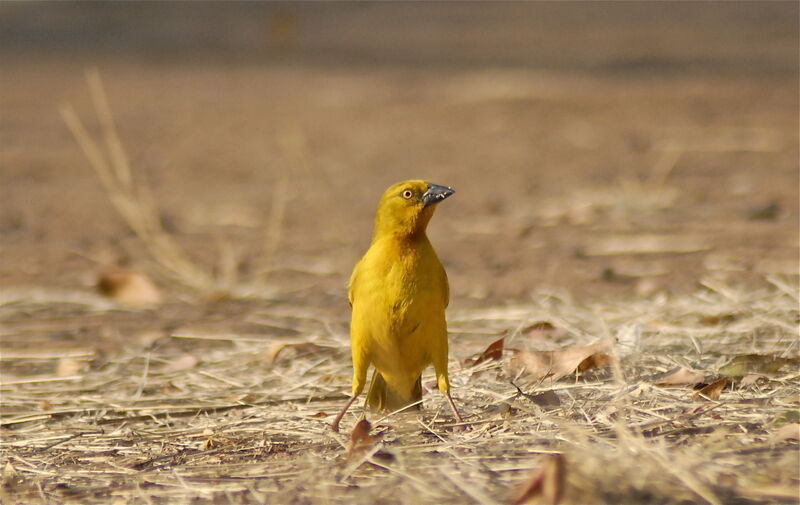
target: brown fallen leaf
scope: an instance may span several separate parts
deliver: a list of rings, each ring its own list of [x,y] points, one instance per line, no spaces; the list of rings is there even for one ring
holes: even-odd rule
[[[551,323],[547,321],[538,321],[527,326],[523,328],[522,333],[529,333],[533,331],[551,331],[557,328]]]
[[[237,401],[243,403],[254,403],[259,401],[263,399],[263,397],[252,393],[248,393],[237,398],[235,396],[231,401]]]
[[[347,459],[352,460],[362,456],[371,448],[373,444],[381,438],[381,435],[369,435],[372,428],[371,423],[366,419],[361,419],[354,427],[351,434],[351,438],[347,445]]]
[[[267,362],[272,365],[276,360],[279,354],[284,348],[287,344],[283,342],[274,342],[270,343],[266,352]]]
[[[474,367],[481,363],[491,360],[499,360],[501,359],[504,347],[504,343],[505,335],[492,343],[469,365]]]
[[[160,304],[163,300],[160,292],[153,282],[146,275],[116,266],[104,269],[98,278],[97,287],[102,294],[121,304],[142,307]]]
[[[527,399],[528,399],[535,404],[544,407],[555,407],[561,405],[561,402],[558,394],[551,390],[540,393],[531,395],[526,395]]]
[[[783,426],[772,434],[769,440],[773,443],[777,443],[782,442],[788,440],[800,440],[800,423],[791,423]]]
[[[559,396],[555,391],[549,390],[534,394],[525,393],[519,386],[512,381],[511,384],[516,388],[518,392],[514,399],[515,399],[521,396],[542,407],[552,407],[559,406],[561,403]]]
[[[161,372],[167,374],[185,370],[193,368],[198,362],[197,358],[193,356],[188,354],[184,354],[172,360],[165,365]]]
[[[539,321],[523,328],[520,333],[528,336],[533,339],[556,339],[564,336],[567,332],[564,330],[555,326],[551,323],[547,321]]]
[[[268,348],[266,353],[267,361],[270,364],[277,362],[279,355],[284,353],[284,350],[293,350],[297,353],[314,353],[326,350],[330,350],[330,348],[310,342],[281,342],[277,341],[271,343]]]
[[[695,397],[698,397],[713,400],[718,400],[724,387],[728,384],[729,380],[728,378],[721,378],[711,383],[706,385],[694,393]]]
[[[611,357],[605,353],[601,352],[599,353],[595,353],[581,361],[576,370],[581,373],[591,369],[605,367],[611,365]]]
[[[511,501],[511,505],[520,505],[528,503],[540,503],[550,505],[557,505],[563,495],[565,467],[565,462],[562,454],[554,454],[546,457],[542,465],[533,474],[517,491]]]
[[[600,353],[610,348],[613,344],[614,338],[607,338],[590,345],[573,347],[554,351],[519,351],[511,360],[509,366],[513,374],[525,371],[531,380],[537,380],[550,376],[555,380],[573,373],[583,361],[596,353]]]
[[[663,386],[680,385],[692,385],[697,384],[703,381],[704,375],[698,372],[693,371],[683,367],[677,367],[662,375],[656,379],[655,384]]]

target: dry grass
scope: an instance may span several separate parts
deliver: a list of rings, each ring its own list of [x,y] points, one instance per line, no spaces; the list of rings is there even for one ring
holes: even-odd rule
[[[2,300],[0,317],[7,322],[2,334],[2,503],[17,503],[507,503],[546,454],[565,454],[565,503],[797,503],[799,476],[798,442],[772,438],[781,425],[798,420],[800,384],[797,366],[726,388],[719,400],[709,402],[692,394],[691,386],[659,387],[654,377],[678,365],[699,370],[712,379],[733,356],[755,353],[795,358],[798,351],[798,305],[796,281],[774,278],[770,289],[752,293],[713,284],[692,296],[579,306],[548,294],[521,306],[450,313],[454,359],[451,365],[455,394],[466,420],[461,430],[454,427],[445,400],[434,391],[428,393],[421,412],[369,418],[384,435],[379,443],[347,458],[347,435],[332,434],[327,425],[346,397],[350,372],[345,316],[331,321],[311,307],[262,308],[230,301],[249,331],[193,319],[192,326],[173,328],[157,334],[124,329],[129,317],[168,319],[165,313],[120,311],[99,305],[20,296]],[[585,344],[601,337],[616,336],[613,367],[575,377],[532,383],[506,373],[509,351],[500,359],[470,367],[462,360],[479,352],[503,331],[508,331],[507,348],[556,348]],[[538,340],[526,327],[547,320],[560,330]],[[111,327],[121,328],[120,345],[103,347],[97,338]],[[354,426],[357,412],[344,419],[344,429]],[[32,320],[29,316],[47,312],[51,317]]]
[[[269,297],[269,291],[265,289],[269,272],[282,235],[283,222],[286,211],[289,182],[288,172],[282,175],[273,188],[271,212],[268,216],[262,256],[250,283],[240,282],[237,275],[238,260],[230,243],[225,241],[221,243],[215,269],[197,262],[179,246],[174,237],[164,229],[156,200],[148,184],[143,182],[141,173],[132,167],[116,125],[102,79],[97,68],[86,71],[86,79],[99,131],[96,137],[89,131],[73,107],[66,103],[60,110],[63,119],[103,186],[110,201],[124,221],[140,240],[162,274],[187,287],[204,294],[224,292],[227,296],[242,297]],[[279,139],[285,155],[295,163],[306,163],[304,138],[301,132]]]

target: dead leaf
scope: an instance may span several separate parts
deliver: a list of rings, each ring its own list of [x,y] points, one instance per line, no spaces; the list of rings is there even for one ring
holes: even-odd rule
[[[692,385],[697,384],[703,381],[704,375],[698,372],[693,371],[683,367],[676,367],[660,377],[654,382],[658,385],[664,386],[679,385]]]
[[[728,384],[729,380],[728,378],[721,378],[711,383],[706,385],[694,393],[695,397],[700,397],[712,400],[718,400],[724,387]]]
[[[551,376],[553,380],[572,374],[583,361],[596,353],[600,353],[610,348],[614,342],[614,338],[607,338],[590,345],[573,347],[555,351],[520,351],[511,359],[510,368],[514,374],[524,370],[532,381]]]
[[[770,442],[777,443],[782,442],[788,440],[800,440],[800,423],[791,423],[783,426],[775,432],[774,432],[770,438]]]
[[[347,446],[347,459],[352,460],[361,456],[377,441],[382,437],[379,435],[369,435],[372,428],[371,423],[366,419],[361,419],[354,427],[351,434],[351,438]]]
[[[234,401],[238,401],[242,403],[254,403],[259,401],[263,399],[263,398],[257,395],[252,393],[248,393],[234,400]]]
[[[184,354],[174,359],[168,363],[164,367],[161,371],[166,374],[172,373],[189,369],[193,368],[198,362],[197,358],[193,356],[188,354]]]
[[[318,345],[311,342],[283,342],[278,341],[270,343],[266,353],[267,358],[267,362],[271,365],[277,362],[279,355],[284,353],[284,350],[290,349],[295,351],[295,353],[307,353],[305,354],[316,353],[326,350],[330,350],[330,348]]]
[[[311,415],[310,417],[315,418],[323,418],[328,416],[328,413],[321,411]]]
[[[608,354],[600,352],[602,353],[595,353],[581,361],[576,370],[581,373],[588,370],[595,368],[599,368],[609,366],[611,363],[611,358]]]
[[[553,324],[547,321],[541,321],[534,323],[523,328],[522,333],[528,333],[534,331],[551,331],[557,328]]]
[[[743,377],[754,373],[769,374],[776,373],[785,366],[800,363],[800,359],[796,358],[785,358],[772,355],[748,354],[736,356],[719,370],[720,375],[728,377]]]
[[[470,366],[476,366],[481,363],[491,360],[499,360],[501,359],[504,347],[504,341],[505,337],[501,337],[501,338],[493,342],[484,350],[482,354],[473,361]]]
[[[536,404],[542,407],[555,407],[561,405],[560,399],[556,392],[551,390],[540,393],[532,395],[526,395],[526,398]]]
[[[279,354],[287,344],[283,342],[273,342],[270,343],[266,352],[267,360],[269,364],[273,364],[276,360]]]
[[[136,306],[147,306],[160,304],[163,296],[153,282],[145,275],[131,270],[118,267],[110,267],[101,272],[97,284],[99,291],[106,296],[121,304]]]
[[[561,404],[559,396],[554,390],[549,390],[536,394],[525,393],[519,386],[512,381],[511,384],[516,388],[518,392],[514,399],[516,399],[521,396],[527,399],[537,405],[544,407],[558,406]]]
[[[533,339],[556,339],[565,336],[567,332],[560,328],[558,328],[548,321],[540,321],[527,326],[521,330],[521,334],[527,335]]]
[[[511,501],[511,505],[520,505],[528,503],[541,503],[549,505],[557,505],[562,497],[564,485],[565,464],[563,455],[559,454],[554,454],[546,457],[542,465],[533,474],[530,479],[521,486]]]

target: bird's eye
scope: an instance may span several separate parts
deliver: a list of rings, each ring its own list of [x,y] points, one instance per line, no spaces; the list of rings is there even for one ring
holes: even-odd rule
[[[410,199],[413,195],[413,194],[411,190],[406,190],[401,193],[402,197],[406,199]]]

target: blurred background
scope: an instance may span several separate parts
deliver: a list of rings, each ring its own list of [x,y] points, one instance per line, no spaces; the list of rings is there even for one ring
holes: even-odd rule
[[[384,188],[400,179],[421,178],[454,187],[458,193],[439,208],[429,233],[450,275],[454,305],[463,307],[524,300],[543,292],[590,299],[611,296],[648,296],[691,291],[708,282],[758,285],[767,276],[798,275],[798,2],[234,3],[0,2],[0,256],[0,285],[90,289],[98,268],[121,263],[149,273],[165,290],[180,289],[112,205],[113,192],[101,182],[59,113],[67,103],[100,146],[108,130],[97,116],[85,71],[96,67],[136,184],[152,200],[160,224],[188,260],[227,286],[258,278],[270,296],[346,309],[345,286],[353,264],[368,246],[374,208]]]

